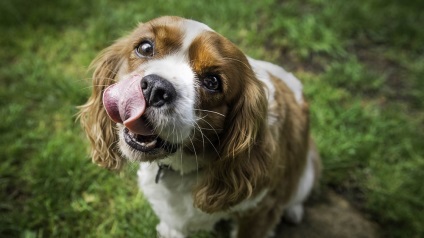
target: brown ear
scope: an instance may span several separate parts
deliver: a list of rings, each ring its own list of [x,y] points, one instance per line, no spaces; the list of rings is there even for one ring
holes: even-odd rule
[[[122,65],[124,57],[125,39],[121,39],[111,46],[103,50],[91,64],[89,69],[94,69],[92,81],[92,92],[90,97],[86,103],[80,107],[79,118],[82,126],[91,143],[91,153],[92,161],[103,167],[113,170],[117,170],[121,168],[122,161],[117,147],[118,137],[116,133],[115,124],[112,120],[110,120],[103,106],[102,99],[104,89],[116,82],[115,77],[119,69]]]
[[[252,71],[252,76],[247,80],[241,93],[233,107],[229,109],[230,113],[227,117],[225,123],[224,134],[221,140],[220,157],[206,170],[206,179],[194,190],[195,205],[206,212],[213,212],[227,209],[254,194],[255,187],[260,186],[267,181],[269,156],[269,150],[265,149],[269,135],[266,128],[267,108],[267,101],[263,86],[261,82],[255,79]]]

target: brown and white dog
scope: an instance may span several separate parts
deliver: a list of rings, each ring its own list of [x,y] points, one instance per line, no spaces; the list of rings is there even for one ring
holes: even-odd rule
[[[141,163],[138,174],[140,187],[160,220],[157,230],[161,237],[184,237],[194,231],[202,229],[211,230],[216,222],[222,219],[234,219],[236,226],[233,235],[237,237],[269,237],[283,215],[293,222],[300,222],[303,215],[303,203],[310,192],[319,174],[319,157],[309,133],[308,107],[302,92],[302,85],[297,78],[280,67],[270,63],[249,58],[227,39],[202,23],[177,17],[161,17],[140,25],[131,33],[104,50],[94,61],[93,87],[92,94],[87,103],[81,107],[81,122],[91,142],[93,161],[101,166],[117,171],[123,163],[123,158]]]

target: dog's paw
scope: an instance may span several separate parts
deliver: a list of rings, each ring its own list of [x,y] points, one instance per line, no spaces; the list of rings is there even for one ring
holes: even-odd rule
[[[162,222],[160,222],[156,227],[156,229],[158,233],[158,238],[185,238],[185,235],[178,231],[169,227],[166,223]]]
[[[302,220],[304,212],[303,204],[298,204],[287,208],[287,210],[285,212],[285,220],[288,222],[295,224],[299,224]]]

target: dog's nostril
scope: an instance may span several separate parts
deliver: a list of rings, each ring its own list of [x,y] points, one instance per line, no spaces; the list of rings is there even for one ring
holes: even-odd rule
[[[148,75],[143,78],[140,85],[143,91],[144,96],[149,106],[160,107],[166,104],[172,103],[176,97],[176,91],[172,83],[168,81],[157,75]]]
[[[152,106],[159,107],[163,106],[163,105],[172,101],[173,99],[173,98],[170,93],[163,89],[155,89],[157,90],[153,90],[152,94],[153,94],[150,99],[152,99],[148,102],[150,102]]]

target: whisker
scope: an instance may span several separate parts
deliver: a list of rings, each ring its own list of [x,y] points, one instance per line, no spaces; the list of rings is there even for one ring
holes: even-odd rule
[[[201,130],[211,130],[209,131],[216,130],[224,130],[221,128],[214,129],[210,128],[207,128],[197,127]]]
[[[225,117],[225,115],[215,111],[206,110],[200,109],[195,109],[193,110],[199,111],[213,113],[223,117]]]
[[[180,156],[180,160],[181,174],[182,174],[181,179],[183,179],[184,174],[183,159],[183,153],[181,153]],[[179,138],[178,133],[177,135],[177,141]],[[180,132],[181,137],[182,139],[182,135]]]
[[[221,159],[220,154],[218,150],[215,146],[213,142],[203,133],[200,127],[197,123],[198,122],[193,121],[197,126],[197,127],[201,133],[203,142],[203,148],[205,148],[205,143],[204,139],[206,139],[210,144],[214,150],[217,154],[220,159]],[[217,136],[219,144],[220,142],[219,137],[215,129],[211,126],[212,128],[215,132]]]
[[[220,154],[218,150],[212,142],[207,136],[205,136],[206,140],[208,140],[214,150],[217,154],[219,158],[220,159],[221,159]]]
[[[214,131],[216,136],[218,139],[219,144],[221,144],[218,133],[214,127],[206,120],[202,118],[199,118],[199,120],[203,120],[205,122],[210,126],[211,130],[213,130]]]
[[[205,136],[203,132],[202,133],[202,129],[195,120],[194,122],[193,120],[194,126],[195,124],[194,128],[196,128],[196,126],[201,134],[202,142],[203,151],[205,149],[205,145],[204,136]],[[193,137],[194,139],[194,134]],[[194,131],[196,131],[195,129]]]
[[[193,142],[192,138],[189,137],[189,139],[192,145],[193,150],[195,155],[196,169],[196,174],[197,172],[196,178],[198,178],[199,166],[197,153]],[[193,136],[194,138],[194,133]]]

